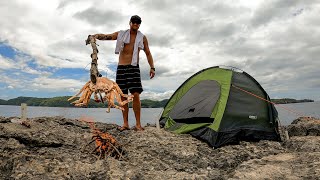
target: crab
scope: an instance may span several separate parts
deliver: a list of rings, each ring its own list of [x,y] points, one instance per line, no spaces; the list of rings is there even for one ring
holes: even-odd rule
[[[75,98],[79,96],[82,93],[81,97],[77,100],[70,103],[80,107],[83,106],[88,106],[92,93],[94,93],[94,99],[96,102],[100,102],[104,103],[105,101],[108,102],[108,107],[106,112],[108,113],[110,112],[110,108],[113,107],[119,109],[123,111],[124,110],[123,106],[128,103],[133,101],[133,95],[128,95],[123,93],[121,89],[119,87],[117,83],[105,77],[97,77],[95,85],[93,82],[89,81],[85,84],[77,94],[68,99],[68,101],[70,101]],[[117,100],[117,101],[120,106],[119,106],[114,103],[115,99]],[[127,99],[123,101],[121,97],[123,97]],[[100,99],[99,100],[98,94],[100,95]]]

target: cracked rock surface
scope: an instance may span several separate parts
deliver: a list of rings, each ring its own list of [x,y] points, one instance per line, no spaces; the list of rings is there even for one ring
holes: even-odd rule
[[[106,159],[98,160],[96,156],[91,153],[94,148],[94,143],[86,147],[92,136],[89,125],[76,119],[68,119],[61,117],[41,117],[28,119],[30,128],[20,124],[18,117],[0,117],[0,179],[316,179],[320,177],[320,137],[318,133],[320,127],[317,125],[320,121],[316,119],[312,121],[300,118],[287,127],[290,137],[286,142],[265,141],[255,142],[242,142],[238,145],[230,145],[215,149],[187,134],[178,135],[149,126],[142,133],[131,130],[120,132],[116,130],[116,125],[96,122],[96,127],[113,135],[120,143],[124,144],[128,161],[119,161],[110,157]]]

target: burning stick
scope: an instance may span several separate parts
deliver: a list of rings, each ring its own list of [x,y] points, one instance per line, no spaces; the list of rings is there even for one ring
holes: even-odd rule
[[[95,127],[94,119],[86,117],[81,117],[80,120],[84,122],[88,123],[93,135],[92,136],[93,140],[84,146],[85,147],[89,145],[95,141],[96,147],[92,152],[98,155],[98,159],[102,159],[108,157],[108,156],[113,157],[119,160],[123,159],[124,160],[125,160],[124,155],[124,151],[122,145],[110,134],[106,132],[103,132]]]

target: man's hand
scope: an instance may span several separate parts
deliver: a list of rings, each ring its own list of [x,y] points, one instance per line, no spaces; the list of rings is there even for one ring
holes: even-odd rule
[[[88,35],[87,39],[85,40],[86,44],[86,45],[90,44],[90,36],[92,35]]]
[[[152,79],[155,75],[155,70],[154,69],[150,69],[150,79]]]

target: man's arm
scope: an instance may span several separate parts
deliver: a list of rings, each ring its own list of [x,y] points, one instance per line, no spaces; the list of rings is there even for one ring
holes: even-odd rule
[[[96,38],[94,39],[103,40],[117,40],[118,32],[114,32],[116,33],[108,34],[98,34],[92,35]]]
[[[155,69],[154,65],[153,58],[148,45],[148,41],[146,37],[146,36],[143,37],[144,51],[145,53],[149,64],[150,66],[150,79],[152,79],[155,75]]]

